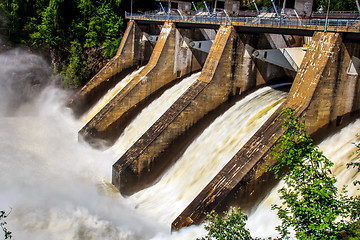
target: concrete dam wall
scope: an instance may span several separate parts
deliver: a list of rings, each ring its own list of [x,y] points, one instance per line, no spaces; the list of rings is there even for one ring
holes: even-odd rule
[[[283,120],[280,113],[283,108],[290,107],[296,110],[296,115],[301,117],[306,122],[306,128],[311,134],[315,129],[313,126],[319,127],[320,123],[315,120],[308,117],[312,109],[311,104],[326,105],[321,103],[325,96],[320,96],[316,93],[322,90],[323,85],[329,82],[327,71],[334,68],[334,64],[338,64],[334,60],[337,56],[340,49],[341,37],[337,34],[328,34],[318,33],[313,37],[313,41],[306,54],[302,66],[295,79],[291,89],[287,100],[266,122],[204,189],[180,215],[172,224],[173,229],[180,229],[181,227],[199,223],[204,219],[206,213],[223,205],[222,201],[226,200],[229,195],[233,195],[245,188],[247,184],[256,185],[263,174],[265,174],[265,165],[273,165],[269,153],[282,133],[282,124]]]
[[[180,31],[171,23],[167,23],[163,26],[149,61],[147,65],[132,79],[130,83],[115,96],[99,113],[84,126],[80,133],[87,141],[92,142],[92,139],[103,139],[109,141],[110,145],[119,136],[127,119],[132,117],[132,113],[139,105],[143,103],[153,94],[173,81],[194,72],[200,70],[203,64],[202,59],[206,59],[204,53],[193,51],[189,47],[185,47],[187,38],[195,38],[202,34],[196,30]]]
[[[149,26],[143,26],[139,27],[134,21],[130,21],[122,39],[121,44],[115,57],[110,60],[108,64],[80,89],[70,100],[70,105],[77,116],[81,115],[99,100],[102,95],[124,77],[124,74],[132,70],[137,66],[141,65],[149,60],[154,46],[150,42],[142,40],[143,36],[143,33],[155,34],[159,34],[160,30],[160,26],[155,25]]]
[[[197,80],[158,120],[113,166],[113,184],[118,187],[122,194],[129,195],[150,185],[168,169],[174,162],[174,158],[170,157],[174,151],[179,151],[179,146],[180,139],[188,133],[191,127],[201,120],[210,112],[216,109],[234,96],[263,85],[279,76],[287,76],[286,71],[278,67],[261,62],[256,62],[251,59],[252,48],[250,44],[256,47],[259,46],[272,47],[266,35],[248,35],[236,33],[236,29],[231,26],[221,26],[218,31],[212,47],[202,69],[200,77]]]
[[[313,36],[297,72],[270,63],[254,57],[254,50],[261,50],[302,46],[301,37],[258,33],[250,34],[241,33],[234,26],[222,26],[216,30],[191,28],[193,29],[178,28],[174,23],[168,22],[163,25],[154,46],[143,39],[150,35],[143,29],[157,29],[150,24],[142,26],[130,21],[117,55],[92,79],[72,99],[73,107],[77,113],[83,112],[90,104],[93,95],[102,96],[104,92],[102,84],[107,85],[108,79],[114,79],[126,70],[120,67],[121,59],[126,59],[128,48],[134,49],[138,41],[143,47],[135,51],[145,51],[144,54],[131,53],[137,61],[146,61],[145,52],[151,53],[146,66],[101,110],[80,130],[79,135],[90,143],[96,143],[97,139],[103,139],[112,144],[120,134],[127,122],[141,105],[163,88],[189,74],[201,70],[200,76],[185,92],[120,158],[112,167],[112,182],[123,195],[130,195],[154,183],[177,160],[173,156],[184,147],[182,142],[208,115],[236,96],[242,95],[261,86],[283,81],[293,82],[287,100],[264,124],[197,196],[172,224],[172,229],[177,230],[185,226],[201,223],[207,213],[214,209],[219,211],[226,208],[236,200],[248,196],[252,189],[262,185],[265,180],[264,164],[275,164],[268,154],[275,145],[282,132],[280,110],[289,107],[295,109],[297,114],[305,123],[306,130],[311,134],[326,130],[331,125],[340,125],[345,118],[358,111],[360,106],[358,70],[360,70],[360,47],[359,43],[343,42],[342,34],[317,32]],[[203,43],[212,41],[210,52],[192,47],[196,41]],[[140,64],[133,59],[132,67]],[[126,34],[134,36],[132,41]]]

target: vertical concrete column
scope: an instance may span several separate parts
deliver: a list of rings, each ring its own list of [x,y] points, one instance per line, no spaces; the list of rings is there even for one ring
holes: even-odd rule
[[[296,110],[304,121],[306,122],[305,127],[308,134],[311,134],[326,126],[331,122],[331,115],[336,104],[335,101],[338,90],[339,59],[339,55],[341,51],[342,41],[341,34],[316,32],[302,62],[300,69],[296,76],[293,86],[289,94],[287,106]],[[307,83],[303,84],[305,80]]]
[[[116,77],[116,75],[129,68],[136,66],[140,60],[144,60],[144,42],[142,41],[143,33],[134,21],[130,21],[128,25],[116,55],[109,62],[70,99],[69,106],[72,107],[76,115],[79,116],[89,109],[94,104],[105,94],[107,90],[114,86],[120,79]]]
[[[251,45],[250,47],[250,43],[256,39],[256,36],[248,34],[240,34],[239,32],[238,37],[239,39],[234,47],[240,51],[234,51],[235,56],[234,57],[234,62],[232,71],[234,75],[234,93],[240,95],[241,93],[254,88],[257,86],[256,75],[256,71],[257,71],[254,60],[252,59],[251,55],[254,49]]]
[[[327,95],[330,102],[326,104],[331,104],[331,111],[328,113],[320,113],[323,115],[333,123],[332,125],[341,125],[347,117],[360,110],[360,84],[359,80],[360,64],[360,44],[354,43],[343,42],[341,45],[341,52],[339,53],[338,60],[334,64],[338,70],[336,79],[333,80],[332,84],[334,87],[334,91]],[[312,111],[316,111],[316,106],[314,106]]]
[[[235,30],[232,26],[222,26],[218,31],[214,42],[199,78],[157,121],[117,162],[113,166],[113,174],[112,183],[119,189],[122,194],[129,195],[153,183],[173,162],[169,154],[173,154],[168,150],[176,144],[176,140],[181,136],[192,126],[212,110],[216,108],[226,101],[232,93],[233,87],[233,78],[231,70],[234,56],[233,51],[234,42],[238,40]]]
[[[173,23],[165,23],[162,29],[150,59],[148,64],[104,107],[101,111],[82,128],[79,134],[91,143],[96,141],[96,139],[106,139],[110,144],[114,142],[121,133],[123,127],[123,123],[131,116],[134,109],[141,103],[158,90],[176,79],[192,72],[199,70],[201,66],[193,56],[189,48],[183,48],[184,40],[183,38]]]

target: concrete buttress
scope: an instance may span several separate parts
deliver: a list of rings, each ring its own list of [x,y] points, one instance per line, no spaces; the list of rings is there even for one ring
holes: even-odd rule
[[[215,39],[200,76],[187,90],[152,126],[113,166],[113,173],[112,182],[120,191],[123,195],[129,195],[151,184],[173,163],[171,158],[166,154],[170,154],[168,150],[176,141],[181,136],[192,126],[201,119],[208,113],[216,108],[229,99],[232,94],[234,82],[231,69],[232,69],[233,57],[235,56],[233,47],[238,39],[235,30],[232,26],[221,26],[218,31]],[[244,44],[241,49],[244,51]]]
[[[138,105],[142,103],[151,95],[174,80],[188,74],[201,69],[201,66],[194,56],[189,48],[179,47],[184,45],[184,39],[173,23],[165,23],[162,29],[150,59],[148,63],[111,101],[80,130],[79,134],[91,143],[96,142],[96,139],[106,139],[110,144],[115,141],[122,131],[121,130],[124,126],[124,122],[131,116],[133,111]]]
[[[76,93],[73,96],[70,100],[69,105],[74,111],[77,116],[79,116],[88,110],[93,105],[112,87],[120,80],[122,76],[117,76],[125,70],[126,70],[136,66],[140,63],[148,60],[148,56],[143,52],[150,51],[145,49],[145,47],[153,49],[152,47],[147,45],[142,41],[143,33],[135,21],[129,21],[128,25],[116,55],[90,80]]]
[[[228,195],[243,191],[240,186],[246,186],[250,181],[254,182],[258,181],[265,172],[265,164],[275,164],[269,156],[269,152],[275,145],[278,139],[283,132],[282,125],[283,117],[280,113],[282,109],[289,107],[295,109],[296,115],[305,121],[305,126],[309,133],[312,133],[331,122],[332,109],[337,103],[333,100],[341,98],[337,92],[337,85],[335,84],[339,69],[338,66],[339,54],[342,47],[342,42],[341,35],[337,33],[323,33],[319,32],[314,34],[312,43],[309,47],[299,71],[297,74],[287,99],[279,108],[264,124],[228,163],[210,182],[175,220],[172,224],[172,229],[177,230],[183,227],[193,224],[199,224],[204,218],[206,213],[210,212],[215,209],[224,208]]]

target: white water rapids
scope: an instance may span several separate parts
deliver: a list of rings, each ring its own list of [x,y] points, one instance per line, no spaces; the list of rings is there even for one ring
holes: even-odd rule
[[[81,121],[75,120],[70,110],[64,107],[69,95],[65,92],[49,85],[39,94],[33,89],[27,87],[27,99],[19,98],[24,92],[25,85],[21,84],[29,75],[13,74],[17,72],[33,72],[35,67],[49,68],[39,57],[19,51],[13,51],[0,55],[0,161],[1,165],[0,184],[0,210],[12,211],[7,219],[8,227],[15,239],[138,239],[194,239],[206,235],[201,225],[192,227],[170,234],[170,224],[207,183],[227,162],[285,98],[286,93],[267,87],[260,89],[239,101],[220,116],[191,143],[176,164],[154,185],[127,198],[121,197],[111,184],[111,166],[167,108],[199,75],[194,75],[171,88],[146,108],[138,116],[124,131],[115,145],[105,152],[95,150],[85,144],[78,143],[77,131],[84,125]],[[360,121],[355,122],[321,144],[326,154],[326,146],[330,146],[329,159],[347,159],[354,150],[352,143],[356,141],[356,134],[360,129]],[[250,217],[249,226],[254,234],[263,237],[270,233],[268,229],[262,230],[261,226],[269,227],[269,222],[275,222],[274,217],[264,221],[270,208],[271,200],[265,200]],[[29,59],[24,62],[19,59]],[[334,145],[340,147],[335,150]]]
[[[324,155],[334,163],[332,170],[333,174],[337,177],[337,181],[336,185],[339,191],[339,192],[345,184],[350,195],[360,194],[357,189],[353,184],[354,180],[360,180],[360,175],[356,169],[346,167],[346,164],[359,158],[360,156],[356,152],[357,149],[355,143],[360,143],[360,136],[357,135],[360,133],[360,118],[342,129],[337,133],[331,136],[330,136],[319,144],[320,151],[323,151]],[[274,228],[282,223],[280,221],[276,215],[276,212],[271,210],[271,204],[280,204],[280,201],[278,191],[283,185],[282,180],[257,207],[249,217],[247,226],[253,234],[252,237],[275,237],[277,233]],[[268,224],[258,224],[262,222]]]
[[[81,120],[83,123],[87,123],[90,120],[118,93],[139,73],[144,67],[142,67],[138,69],[129,74],[120,81],[103,96],[88,112],[84,114]]]

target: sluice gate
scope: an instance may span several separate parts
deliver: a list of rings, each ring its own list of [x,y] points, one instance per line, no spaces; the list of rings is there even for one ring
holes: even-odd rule
[[[295,79],[286,101],[267,121],[204,189],[197,196],[172,224],[172,229],[177,230],[182,227],[200,223],[205,218],[205,214],[215,209],[224,208],[229,200],[228,196],[246,195],[251,196],[252,189],[247,189],[247,185],[254,186],[264,184],[262,177],[265,173],[266,165],[275,165],[270,156],[270,152],[283,132],[281,110],[288,107],[295,109],[296,115],[304,122],[307,133],[312,134],[325,130],[330,126],[340,125],[343,119],[360,110],[359,66],[354,72],[350,71],[356,64],[360,51],[360,45],[355,43],[343,42],[341,34],[317,32],[314,36]]]
[[[233,42],[235,40],[234,29],[230,27],[221,27],[214,42],[214,46],[210,52],[201,74],[199,78],[167,111],[113,166],[113,176],[112,183],[124,194],[129,195],[151,183],[156,179],[171,162],[163,156],[169,146],[192,125],[210,111],[226,101],[231,91],[230,71],[222,71],[231,65],[231,54]]]
[[[246,195],[246,185],[250,186],[263,183],[261,178],[266,164],[274,164],[268,154],[275,144],[282,131],[282,119],[279,113],[283,108],[290,107],[295,109],[297,114],[305,123],[307,131],[311,134],[324,129],[331,124],[340,125],[343,118],[360,109],[359,69],[360,45],[356,43],[344,42],[341,34],[316,32],[306,52],[301,64],[297,63],[297,68],[285,68],[283,64],[274,65],[269,61],[264,61],[253,55],[255,51],[262,51],[263,55],[270,49],[294,47],[301,47],[301,41],[296,41],[292,44],[283,40],[280,45],[274,44],[274,36],[260,33],[248,34],[240,33],[238,29],[232,26],[221,26],[217,31],[215,40],[207,38],[204,29],[178,29],[175,23],[167,22],[163,27],[154,47],[148,64],[78,133],[89,141],[98,138],[113,141],[120,135],[122,126],[134,109],[161,88],[185,75],[201,69],[200,77],[187,90],[136,142],[113,166],[112,181],[122,194],[130,195],[152,184],[174,163],[172,151],[182,137],[190,132],[193,126],[230,99],[260,86],[291,79],[296,75],[287,100],[266,122],[243,147],[239,146],[239,151],[218,174],[178,217],[172,224],[172,229],[177,230],[185,226],[199,223],[204,219],[205,213],[226,207],[230,196]],[[213,42],[209,52],[191,48],[189,42]],[[125,36],[115,59],[123,55],[120,50],[125,44]]]

